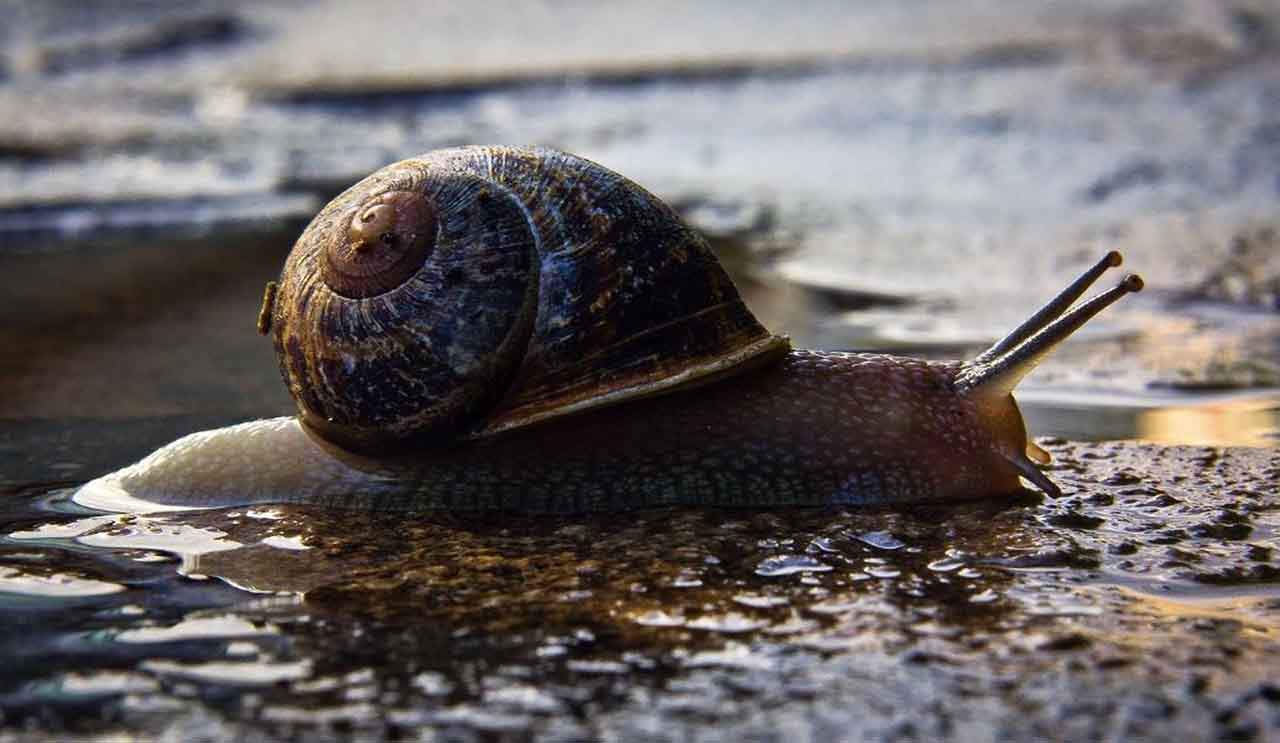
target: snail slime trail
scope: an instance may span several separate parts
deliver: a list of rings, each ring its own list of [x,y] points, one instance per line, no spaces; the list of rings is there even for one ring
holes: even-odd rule
[[[467,147],[430,152],[380,169],[332,200],[305,229],[265,296],[257,327],[270,336],[299,414],[188,435],[131,466],[86,484],[75,496],[81,504],[115,511],[298,502],[367,509],[487,509],[538,512],[621,510],[674,504],[756,507],[905,503],[1006,495],[1020,491],[1023,478],[1051,496],[1060,491],[1039,469],[1049,455],[1031,442],[1011,391],[1053,348],[1105,307],[1143,286],[1135,274],[1077,306],[1087,289],[1121,257],[1111,251],[1005,338],[970,361],[932,362],[888,355],[798,350],[757,322],[703,240],[659,199],[625,178],[586,159],[543,148]]]

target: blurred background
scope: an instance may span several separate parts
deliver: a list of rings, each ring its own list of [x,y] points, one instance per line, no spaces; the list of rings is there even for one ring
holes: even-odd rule
[[[1020,396],[1034,432],[1086,439],[1135,438],[1184,443],[1275,445],[1280,346],[1280,8],[1266,0],[963,0],[661,3],[157,2],[7,1],[0,42],[0,483],[81,479],[118,466],[182,432],[291,410],[268,343],[253,328],[261,293],[309,217],[337,192],[382,165],[431,149],[469,143],[542,144],[573,151],[623,173],[666,199],[709,237],[765,323],[803,344],[953,357],[971,354],[1008,331],[1106,249],[1119,248],[1149,288],[1101,316],[1029,380]]]

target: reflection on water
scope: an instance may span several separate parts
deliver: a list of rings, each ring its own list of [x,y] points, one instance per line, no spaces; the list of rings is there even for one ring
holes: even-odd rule
[[[1148,411],[1139,419],[1139,438],[1159,442],[1218,445],[1275,446],[1280,442],[1280,401],[1275,399],[1265,400],[1250,399],[1231,401],[1194,407],[1175,407]]]
[[[1274,447],[1280,444],[1280,395],[1268,391],[1209,394],[1166,393],[1108,393],[1100,390],[1072,391],[1030,388],[1016,394],[1030,431],[1040,435],[1056,436],[1076,440],[1107,440],[1132,439],[1171,444],[1214,446],[1253,446]]]
[[[656,726],[679,738],[697,723],[732,729],[768,708],[771,725],[809,720],[816,709],[858,734],[870,734],[896,715],[883,695],[916,694],[954,715],[957,704],[1030,704],[1034,688],[1000,683],[1011,674],[1048,673],[1068,657],[1080,669],[1065,677],[1075,704],[1109,684],[1135,684],[1129,672],[1165,673],[1136,650],[1158,640],[1175,668],[1231,668],[1231,685],[1267,676],[1277,659],[1273,613],[1280,570],[1280,502],[1274,488],[1280,466],[1267,450],[1048,444],[1066,499],[994,501],[898,510],[753,512],[677,509],[591,518],[458,516],[404,517],[289,506],[132,515],[86,513],[58,496],[11,495],[9,525],[0,542],[0,655],[0,708],[8,719],[63,729],[106,716],[135,731],[158,731],[180,719],[211,735],[340,727],[372,737],[395,737],[424,726],[465,738],[559,732],[572,739],[610,733],[630,738]],[[1167,685],[1143,676],[1146,691],[1181,706],[1187,688],[1176,673]],[[1098,715],[1132,715],[1120,693]]]

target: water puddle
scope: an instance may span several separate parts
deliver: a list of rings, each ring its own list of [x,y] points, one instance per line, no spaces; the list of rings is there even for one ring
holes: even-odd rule
[[[1265,677],[1274,663],[1275,606],[1280,599],[1280,505],[1274,487],[1280,465],[1268,450],[1047,443],[1068,498],[975,503],[884,511],[733,512],[680,509],[596,518],[434,516],[413,518],[287,506],[139,514],[87,514],[66,501],[69,494],[10,496],[10,525],[0,540],[0,622],[8,668],[0,671],[0,708],[8,718],[75,730],[86,709],[155,731],[177,719],[267,731],[341,727],[383,737],[423,726],[481,737],[566,729],[584,735],[580,714],[590,708],[631,733],[651,724],[736,719],[745,704],[802,698],[837,716],[848,698],[874,699],[880,680],[906,684],[913,668],[937,674],[938,683],[982,688],[979,699],[1010,695],[998,685],[1012,652],[1028,667],[1050,667],[1067,657],[1100,668],[1144,668],[1135,648],[1159,642],[1196,667],[1198,655],[1231,647],[1233,678]]]

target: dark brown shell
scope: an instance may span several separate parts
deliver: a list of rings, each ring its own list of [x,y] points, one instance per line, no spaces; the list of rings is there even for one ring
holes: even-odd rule
[[[309,224],[288,258],[272,308],[271,326],[283,376],[305,421],[335,444],[370,452],[405,441],[479,437],[733,373],[781,355],[789,348],[786,339],[769,334],[753,317],[705,243],[662,202],[637,185],[599,165],[565,153],[536,148],[468,147],[433,152],[382,168],[335,199]],[[325,282],[335,272],[325,256],[352,256],[355,241],[387,232],[400,250],[382,261],[404,277],[392,281],[375,274],[361,290]],[[406,221],[408,214],[420,214],[426,228]],[[391,203],[397,211],[372,213],[369,209]],[[420,266],[406,268],[406,253]]]

